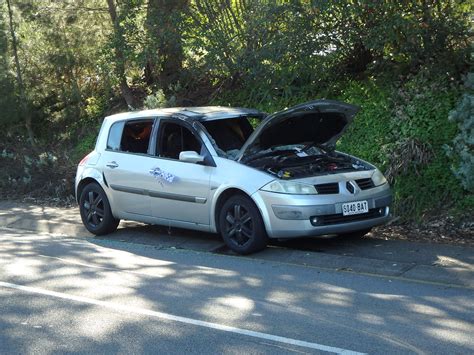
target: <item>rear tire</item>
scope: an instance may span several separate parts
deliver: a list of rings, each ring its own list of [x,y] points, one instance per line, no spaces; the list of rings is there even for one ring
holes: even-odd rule
[[[96,183],[90,183],[84,187],[80,196],[79,203],[80,212],[82,221],[87,230],[93,234],[98,235],[102,235],[111,233],[115,231],[120,221],[113,216],[111,211],[109,202],[103,189]]]
[[[235,252],[242,255],[253,253],[264,249],[268,243],[268,239],[262,218],[258,209],[251,199],[243,195],[234,195],[225,202],[219,214],[219,222],[220,232],[226,245]]]

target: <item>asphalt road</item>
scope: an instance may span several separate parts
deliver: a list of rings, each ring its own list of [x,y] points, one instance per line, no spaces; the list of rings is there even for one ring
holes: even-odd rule
[[[396,353],[465,354],[474,352],[474,289],[466,278],[473,274],[465,273],[460,278],[440,279],[414,277],[390,265],[414,263],[406,256],[395,258],[393,254],[375,264],[383,272],[370,272],[373,259],[333,253],[290,251],[275,247],[262,254],[249,258],[187,248],[164,247],[147,243],[133,243],[128,240],[126,228],[111,238],[98,239],[76,234],[60,235],[25,231],[13,228],[0,228],[0,354],[92,353],[239,353]],[[446,258],[457,265],[448,271],[453,273],[464,265],[464,270],[472,270],[472,266],[453,256]],[[343,268],[328,261],[339,259],[348,260],[353,269]],[[341,243],[342,254],[347,254],[348,246]],[[142,227],[128,229],[133,234]],[[337,250],[337,241],[330,247]],[[446,256],[455,251],[446,249]]]

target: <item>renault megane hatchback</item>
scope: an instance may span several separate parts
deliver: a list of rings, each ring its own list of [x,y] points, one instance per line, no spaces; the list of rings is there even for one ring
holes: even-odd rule
[[[94,150],[79,163],[75,184],[76,195],[83,223],[90,232],[99,235],[114,232],[121,219],[220,233],[228,247],[240,254],[248,254],[263,249],[270,238],[288,238],[334,234],[363,236],[373,227],[384,223],[390,218],[389,207],[392,198],[390,188],[383,174],[374,166],[358,158],[335,150],[336,142],[356,115],[358,108],[349,104],[327,100],[315,100],[268,116],[255,109],[216,107],[170,108],[118,114],[104,119]]]

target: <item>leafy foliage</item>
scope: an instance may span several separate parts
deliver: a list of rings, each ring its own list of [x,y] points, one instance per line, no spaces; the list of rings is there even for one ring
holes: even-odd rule
[[[171,107],[175,106],[176,100],[174,96],[173,96],[168,99],[166,97],[164,91],[160,89],[155,94],[149,95],[145,98],[144,103],[144,108],[151,109],[160,108]]]
[[[453,161],[444,154],[443,146],[452,140],[456,131],[456,126],[446,118],[459,93],[449,76],[439,77],[435,80],[428,77],[426,72],[421,71],[415,76],[410,76],[401,81],[388,85],[382,80],[351,83],[342,91],[341,99],[358,104],[362,109],[354,123],[342,140],[338,148],[352,153],[376,164],[383,170],[393,185],[395,193],[395,208],[397,214],[411,218],[418,218],[433,209],[443,209],[447,206],[455,207],[467,204],[470,197],[464,194],[462,187],[457,183],[449,168]]]
[[[461,182],[464,188],[474,193],[474,73],[469,73],[466,78],[465,86],[466,91],[458,103],[454,110],[449,113],[449,120],[453,122],[457,123],[458,133],[453,140],[452,145],[446,147],[449,157],[458,157],[457,161],[452,168],[456,176]]]
[[[71,165],[68,160],[58,156],[49,151],[44,151],[40,153],[36,153],[27,148],[20,148],[16,147],[10,150],[4,149],[0,152],[0,165],[3,167],[0,170],[0,198],[7,198],[16,197],[20,194],[24,194],[32,192],[35,197],[42,196],[46,196],[54,199],[63,198],[71,195],[73,187],[73,171],[69,170]]]
[[[10,61],[8,55],[8,40],[5,19],[0,16],[0,128],[14,124],[14,122],[18,120],[19,116],[16,108],[18,105],[17,97],[15,95],[14,79],[10,70]]]
[[[349,152],[355,155],[373,163],[383,170],[387,167],[388,162],[384,149],[389,142],[390,137],[391,107],[390,96],[391,98],[391,90],[374,80],[367,80],[364,82],[351,81],[342,89],[339,98],[340,100],[350,102],[359,106],[361,110],[356,117],[355,122],[349,128],[347,133],[343,137],[337,149]]]

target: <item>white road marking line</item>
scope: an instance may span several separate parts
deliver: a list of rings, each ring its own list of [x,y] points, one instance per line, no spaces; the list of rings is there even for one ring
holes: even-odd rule
[[[44,295],[103,307],[126,313],[134,313],[191,325],[199,326],[222,331],[268,340],[291,345],[339,354],[350,355],[362,355],[362,353],[340,348],[284,337],[261,332],[253,331],[230,326],[183,317],[136,307],[132,307],[94,299],[86,297],[67,294],[59,292],[51,291],[39,288],[20,285],[0,281],[0,287],[8,288],[26,292]]]

